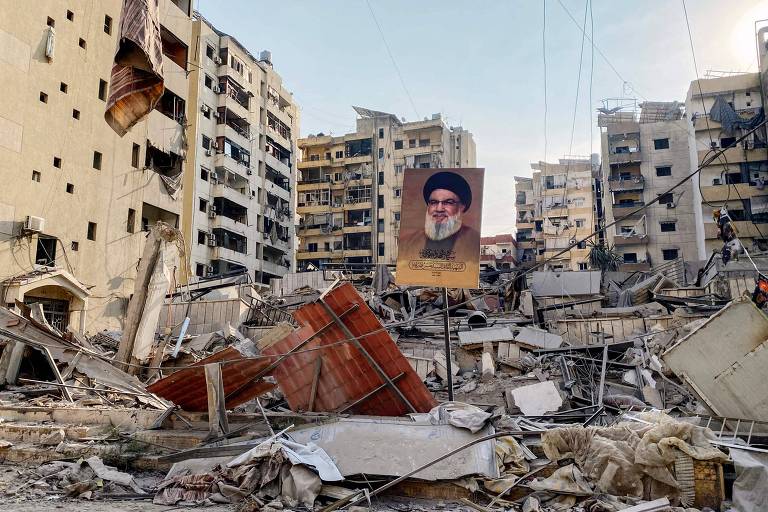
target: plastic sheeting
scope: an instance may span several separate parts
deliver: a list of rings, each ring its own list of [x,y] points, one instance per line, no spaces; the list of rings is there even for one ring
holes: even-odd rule
[[[733,485],[732,501],[734,509],[739,512],[755,512],[768,510],[768,454],[738,449],[730,447],[730,455],[733,461],[737,477]]]
[[[547,457],[554,461],[572,458],[583,473],[585,478],[599,490],[613,495],[648,496],[655,498],[666,496],[675,496],[679,493],[678,484],[668,468],[674,461],[678,453],[683,452],[698,460],[726,461],[728,456],[709,444],[708,440],[715,437],[709,429],[678,421],[660,413],[644,413],[636,415],[643,423],[622,422],[612,427],[573,427],[553,429],[542,434],[542,447]]]

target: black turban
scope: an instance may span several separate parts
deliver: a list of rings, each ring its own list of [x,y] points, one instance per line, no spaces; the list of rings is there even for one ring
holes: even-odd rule
[[[466,180],[461,176],[456,173],[445,171],[433,174],[426,182],[423,189],[423,196],[426,203],[428,203],[431,194],[434,190],[439,189],[449,190],[457,195],[464,206],[464,211],[468,210],[472,200],[472,196],[470,188]]]

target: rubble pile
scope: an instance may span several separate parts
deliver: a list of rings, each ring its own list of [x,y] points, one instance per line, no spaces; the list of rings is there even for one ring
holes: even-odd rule
[[[323,276],[323,290],[307,284],[290,291],[238,283],[206,301],[206,290],[196,290],[196,301],[183,291],[131,308],[136,313],[129,348],[125,332],[103,332],[88,336],[50,327],[39,305],[0,308],[0,455],[8,466],[0,479],[1,503],[41,499],[144,500],[176,508],[225,503],[237,510],[415,510],[544,511],[761,510],[765,500],[757,483],[768,467],[762,445],[768,435],[767,383],[761,376],[768,319],[750,295],[724,296],[730,276],[703,272],[691,286],[678,275],[657,273],[577,272],[492,272],[479,290],[443,290],[396,286],[386,265],[373,272]]]

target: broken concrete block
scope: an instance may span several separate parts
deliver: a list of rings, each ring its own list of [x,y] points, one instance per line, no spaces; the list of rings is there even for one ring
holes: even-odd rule
[[[488,352],[483,352],[481,360],[481,381],[486,382],[493,380],[495,377],[495,363],[492,355]]]
[[[507,396],[512,399],[513,405],[520,409],[524,415],[531,416],[542,415],[549,412],[556,412],[563,404],[563,400],[553,381],[546,381],[513,389],[507,390]]]
[[[444,351],[436,351],[433,360],[435,368],[435,372],[440,379],[444,382],[446,382],[448,377],[447,370],[446,357]],[[453,359],[451,368],[454,376],[458,375],[460,369],[458,363]]]

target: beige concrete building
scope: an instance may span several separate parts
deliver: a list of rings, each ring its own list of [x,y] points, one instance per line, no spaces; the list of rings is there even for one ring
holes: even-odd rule
[[[534,204],[533,233],[536,261],[553,259],[546,264],[545,269],[558,270],[586,270],[588,266],[588,249],[584,243],[555,258],[557,253],[569,246],[571,242],[581,238],[594,231],[598,219],[595,211],[596,199],[593,183],[595,175],[599,172],[596,154],[591,158],[564,158],[555,163],[540,162],[531,164],[533,171],[532,186],[533,192],[530,200],[527,191],[525,201],[530,201],[522,204],[523,208],[518,210],[518,220],[521,212],[530,212],[530,205]],[[517,226],[528,226],[531,222],[523,222]],[[529,217],[525,214],[521,220],[528,221]],[[527,235],[529,227],[522,230]]]
[[[311,264],[317,268],[322,263],[383,263],[392,264],[396,262],[400,219],[403,172],[405,168],[476,167],[475,144],[471,133],[460,127],[448,127],[438,113],[423,121],[405,122],[391,114],[355,107],[358,117],[355,132],[339,136],[311,135],[298,141],[301,157],[297,187],[297,212],[300,216],[297,266],[303,271]]]
[[[518,251],[518,247],[515,238],[512,234],[498,234],[493,236],[481,237],[480,256],[480,263],[492,267],[498,270],[515,268],[518,263],[517,255]]]
[[[298,110],[292,96],[273,67],[270,52],[262,51],[257,58],[233,37],[218,30],[196,12],[193,28],[194,51],[190,52],[190,113],[188,137],[194,147],[194,158],[187,159],[185,172],[183,230],[193,273],[199,278],[247,273],[254,282],[269,283],[269,279],[281,276],[293,268],[295,230],[294,225],[295,150],[299,124]]]
[[[622,270],[646,270],[673,260],[694,261],[699,259],[696,244],[696,219],[694,213],[695,193],[690,182],[668,194],[663,194],[690,172],[690,157],[687,125],[682,102],[643,102],[637,108],[632,100],[627,106],[605,110],[597,116],[601,131],[602,163],[605,221],[609,224],[620,218],[628,217],[606,231],[606,239],[623,258]],[[631,213],[645,205],[650,205],[639,213]],[[658,203],[649,204],[659,196]]]
[[[737,145],[734,141],[751,130],[745,125],[717,122],[712,119],[712,111],[717,101],[717,110],[729,110],[739,119],[747,123],[763,115],[763,98],[760,73],[743,73],[692,81],[686,100],[686,110],[691,123],[690,136],[690,171],[694,170],[716,151],[726,147],[723,155],[702,169],[692,180],[696,196],[698,224],[697,238],[698,256],[702,260],[709,257],[713,250],[722,248],[723,242],[717,238],[717,229],[712,212],[726,206],[738,232],[739,238],[748,251],[768,250],[768,151],[765,126]],[[765,70],[765,44],[762,43],[760,55],[763,60],[761,69]]]
[[[45,313],[52,325],[94,331],[103,327],[120,328],[129,296],[133,293],[136,269],[145,238],[144,229],[159,219],[178,227],[183,202],[177,194],[175,200],[164,183],[180,173],[188,151],[185,124],[189,118],[187,63],[192,37],[190,0],[159,0],[159,10],[164,52],[165,95],[148,117],[121,139],[103,120],[110,76],[118,35],[122,1],[40,0],[20,6],[18,1],[0,0],[0,167],[3,185],[0,195],[0,289],[5,305],[17,300],[43,303]]]
[[[515,176],[516,235],[517,249],[518,250],[517,257],[519,264],[523,267],[529,266],[536,261],[535,220],[537,207],[537,199],[534,194],[534,179],[532,178]]]

